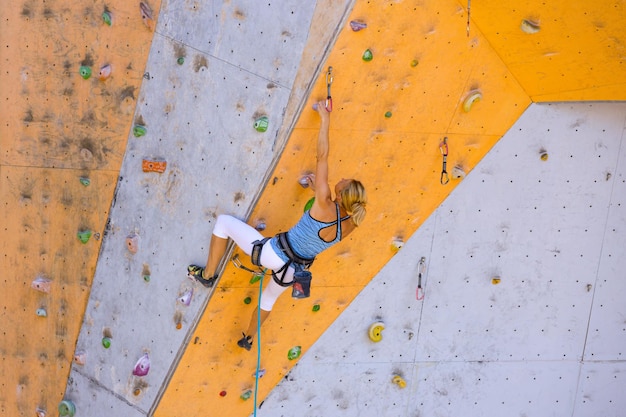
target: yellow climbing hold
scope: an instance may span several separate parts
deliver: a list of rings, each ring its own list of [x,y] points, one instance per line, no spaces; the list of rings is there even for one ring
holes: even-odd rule
[[[521,23],[520,27],[522,31],[528,34],[534,34],[539,32],[540,31],[540,27],[539,23],[532,20],[527,19],[523,19]]]
[[[369,327],[368,334],[369,338],[374,342],[380,342],[382,339],[382,332],[385,328],[384,323],[380,322],[375,322]]]
[[[471,109],[472,105],[476,102],[481,101],[479,100],[483,97],[481,93],[477,91],[472,91],[467,97],[464,101],[463,106],[463,110],[468,113]]]
[[[402,377],[398,375],[394,375],[393,379],[392,377],[392,382],[397,385],[401,388],[405,388],[407,384],[406,383],[406,382]]]

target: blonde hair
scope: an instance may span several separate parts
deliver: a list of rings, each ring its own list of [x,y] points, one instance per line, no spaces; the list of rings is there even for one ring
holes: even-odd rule
[[[351,180],[348,186],[345,187],[341,192],[341,202],[343,207],[351,217],[353,222],[357,226],[359,226],[363,220],[366,214],[366,210],[367,198],[365,189],[362,183],[357,180]]]

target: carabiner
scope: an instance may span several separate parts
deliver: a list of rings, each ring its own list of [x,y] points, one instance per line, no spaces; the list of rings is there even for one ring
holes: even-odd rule
[[[327,98],[325,103],[325,107],[328,112],[332,112],[332,102],[331,91],[331,87],[333,80],[332,70],[333,70],[332,66],[329,66],[326,74],[327,94]]]
[[[446,169],[447,167],[448,146],[447,141],[447,137],[444,137],[442,142],[440,144],[440,151],[443,157],[441,177],[440,178],[440,182],[443,186],[449,182],[449,177]]]
[[[424,291],[422,287],[422,279],[425,273],[425,267],[426,269],[425,262],[425,257],[421,257],[421,258],[418,265],[418,283],[416,291],[416,299],[419,301],[424,299]]]

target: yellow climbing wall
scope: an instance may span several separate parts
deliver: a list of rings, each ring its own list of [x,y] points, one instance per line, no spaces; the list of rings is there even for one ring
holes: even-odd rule
[[[64,393],[76,342],[88,297],[105,224],[116,183],[153,33],[142,23],[138,2],[114,1],[0,2],[2,25],[0,29],[0,96],[3,102],[0,129],[0,223],[2,255],[0,259],[0,298],[2,329],[0,377],[0,416],[34,416],[37,409],[53,415]],[[89,79],[83,79],[79,71],[81,66],[89,66],[93,72]],[[100,80],[100,69],[108,64],[112,70],[108,79]],[[113,17],[110,27],[102,17],[106,10]],[[30,285],[39,276],[41,284],[37,290]],[[156,16],[159,2],[150,2]],[[82,244],[79,233],[88,241]]]
[[[626,100],[626,39],[624,22],[626,18],[626,2],[619,0],[598,2],[574,1],[562,1],[544,2],[537,1],[519,2],[488,0],[475,3],[472,11],[473,29],[481,32],[496,51],[511,73],[523,87],[533,102]]]
[[[331,182],[353,177],[363,180],[369,194],[368,216],[365,223],[345,241],[319,256],[312,270],[314,278],[311,299],[294,300],[287,294],[280,298],[262,331],[261,368],[266,370],[259,387],[259,399],[263,398],[297,361],[288,360],[288,351],[294,346],[301,346],[303,353],[339,315],[355,296],[394,254],[392,244],[396,239],[406,240],[459,182],[453,178],[447,186],[440,183],[442,160],[439,145],[445,135],[449,145],[448,170],[451,176],[455,166],[467,174],[528,106],[529,98],[485,39],[475,30],[467,37],[464,9],[454,0],[417,5],[407,2],[357,2],[349,19],[367,23],[367,28],[355,32],[345,23],[323,69],[332,66],[334,107],[331,124]],[[248,353],[236,346],[258,300],[258,285],[249,285],[251,275],[229,264],[155,414],[159,416],[210,415],[246,415],[252,411],[253,402],[240,399],[241,394],[254,388],[256,349]],[[312,192],[299,186],[298,179],[304,172],[314,169],[318,117],[310,108],[311,103],[326,96],[325,77],[322,73],[275,170],[250,219],[251,225],[263,221],[267,224],[266,236],[284,230],[296,222]],[[463,109],[464,100],[477,92],[484,98],[474,103],[466,113]],[[374,57],[370,62],[363,61],[362,54],[369,49]],[[243,303],[246,297],[253,299],[250,304]],[[315,304],[320,306],[319,312],[312,311]],[[248,257],[240,256],[250,266]]]

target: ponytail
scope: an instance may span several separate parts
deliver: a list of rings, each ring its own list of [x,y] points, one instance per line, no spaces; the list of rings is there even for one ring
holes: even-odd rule
[[[355,226],[359,226],[365,218],[366,212],[367,197],[363,184],[357,180],[352,180],[348,186],[342,190],[341,195],[342,206],[351,217]]]

